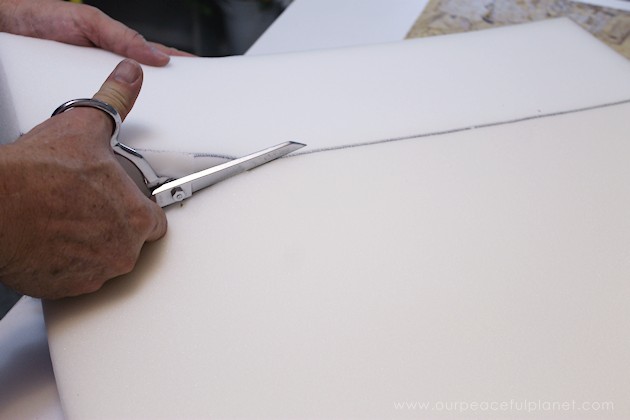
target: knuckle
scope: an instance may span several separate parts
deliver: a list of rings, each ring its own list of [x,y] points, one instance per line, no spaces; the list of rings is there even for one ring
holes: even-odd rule
[[[161,209],[151,201],[140,194],[137,194],[138,203],[137,206],[130,214],[129,220],[133,230],[139,235],[143,241],[145,240],[155,232],[163,230],[162,226],[166,225],[166,217]]]
[[[81,11],[81,17],[86,20],[90,22],[92,22],[97,19],[101,18],[104,13],[102,11],[95,7],[90,5],[85,5],[85,7],[80,8],[82,9],[76,9]]]
[[[113,275],[111,276],[112,278],[130,273],[135,267],[138,256],[138,252],[132,252],[120,255],[115,261],[112,265]]]
[[[82,289],[79,294],[86,294],[93,293],[101,289],[104,284],[110,279],[106,278],[95,278],[90,281],[85,283],[82,285]]]
[[[139,46],[145,44],[146,42],[145,38],[138,32],[130,28],[126,27],[124,34],[124,45],[126,46],[125,51],[125,56],[130,56],[133,50]]]
[[[128,33],[130,43],[131,42],[145,42],[145,38],[138,32],[130,28],[129,29]]]
[[[78,7],[71,9],[71,16],[75,25],[79,28],[82,33],[86,34],[90,41],[97,45],[99,44],[99,24],[105,15],[101,10],[93,6],[84,4],[82,7]]]
[[[140,234],[147,232],[153,227],[153,222],[154,218],[148,207],[149,206],[140,206],[133,212],[133,216],[130,218],[134,231]]]

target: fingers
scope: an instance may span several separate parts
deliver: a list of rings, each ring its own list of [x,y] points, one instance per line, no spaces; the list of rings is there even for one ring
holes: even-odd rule
[[[151,242],[155,241],[161,238],[166,234],[167,230],[167,220],[163,209],[153,202],[149,203],[154,207],[152,212],[155,217],[155,222],[153,228],[147,236],[146,241]]]
[[[138,63],[130,59],[126,59],[119,63],[103,84],[99,90],[93,97],[107,103],[114,107],[118,112],[123,120],[125,119],[133,106],[142,86],[143,76],[142,69]]]
[[[102,13],[98,11],[92,15],[86,14],[87,18],[90,19],[92,34],[89,38],[96,45],[102,48],[133,59],[143,64],[154,66],[165,66],[170,60],[170,56],[181,56],[194,57],[194,55],[183,51],[154,42],[148,42],[144,37],[134,30]]]
[[[169,63],[170,57],[167,52],[146,41],[145,38],[138,33],[126,27],[125,28],[125,33],[121,36],[127,40],[119,48],[117,43],[112,47],[102,47],[104,48],[130,58],[134,59],[143,64],[160,67],[162,67]]]
[[[111,18],[99,10],[84,5],[80,5],[83,19],[86,23],[85,27],[90,28],[85,35],[95,45],[104,49],[135,60],[143,64],[155,66],[165,66],[170,60],[169,54],[148,41],[136,31],[117,21]]]
[[[183,51],[179,50],[175,48],[166,46],[162,44],[154,42],[149,42],[150,45],[155,48],[161,51],[170,56],[192,57],[196,57],[196,55]]]
[[[139,94],[143,79],[142,69],[138,63],[130,59],[126,59],[119,63],[94,96],[94,99],[98,99],[111,105],[118,111],[122,119],[124,120],[132,108]],[[149,208],[145,216],[147,221],[152,219],[152,222],[146,224],[145,235],[147,241],[153,241],[159,239],[166,233],[167,225],[165,214],[161,208],[153,202],[149,202]],[[131,177],[128,181],[132,184]],[[136,193],[140,194],[139,189]]]
[[[135,60],[142,64],[154,66],[165,66],[169,61],[171,55],[188,55],[183,52],[146,41],[138,32],[111,18],[97,8],[84,4],[76,4],[68,2],[41,0],[19,1],[6,1],[0,0],[0,25],[2,31],[22,35],[54,40],[74,45],[89,46],[95,46]],[[1,3],[9,3],[4,8]]]

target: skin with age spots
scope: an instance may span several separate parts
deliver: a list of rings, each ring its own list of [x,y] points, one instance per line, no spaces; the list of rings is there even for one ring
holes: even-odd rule
[[[54,298],[92,292],[99,289],[105,281],[132,270],[144,243],[160,238],[166,232],[166,220],[162,210],[142,194],[116,160],[109,144],[112,128],[111,118],[102,111],[90,108],[75,108],[52,118],[37,126],[14,143],[0,148],[0,196],[5,197],[0,204],[0,277],[7,286],[32,296]],[[142,83],[142,73],[138,64],[127,59],[118,66],[95,97],[120,109],[122,118],[132,106]]]

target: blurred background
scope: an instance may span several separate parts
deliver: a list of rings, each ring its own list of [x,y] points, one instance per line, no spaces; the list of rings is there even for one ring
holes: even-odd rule
[[[222,56],[243,54],[285,9],[293,0],[167,0],[163,1],[143,0],[73,0],[73,2],[93,5],[115,19],[134,29],[150,40],[201,56]]]

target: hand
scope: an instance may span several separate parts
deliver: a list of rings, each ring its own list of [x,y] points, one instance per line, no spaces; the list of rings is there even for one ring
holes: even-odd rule
[[[192,55],[157,43],[147,42],[139,33],[112,19],[99,10],[91,6],[71,3],[59,0],[0,0],[0,31],[21,35],[57,41],[80,46],[95,46],[138,61],[143,64],[158,66],[165,66],[169,61],[171,56],[190,56]]]
[[[116,160],[110,146],[113,123],[107,114],[94,108],[73,108],[42,123],[12,144],[0,147],[0,281],[18,292],[36,297],[52,299],[92,292],[99,289],[107,280],[131,271],[145,242],[160,239],[166,232],[166,218],[161,208],[144,196]],[[124,60],[119,64],[94,97],[115,107],[124,120],[133,105],[142,85],[142,70],[134,60]]]

